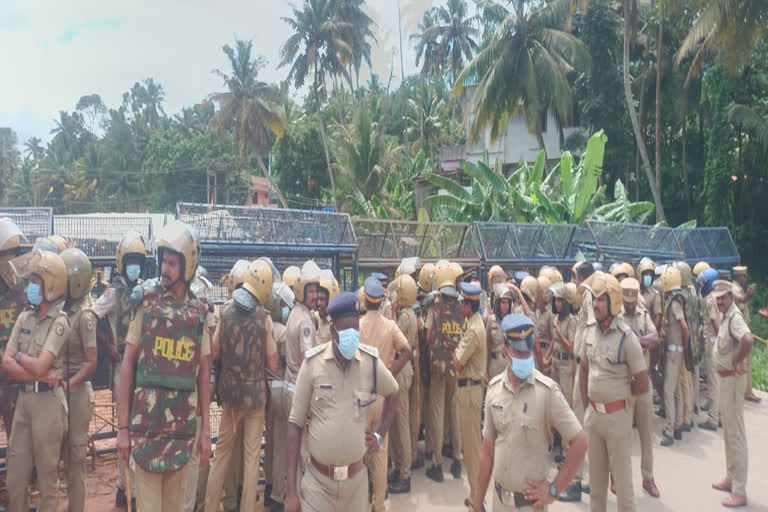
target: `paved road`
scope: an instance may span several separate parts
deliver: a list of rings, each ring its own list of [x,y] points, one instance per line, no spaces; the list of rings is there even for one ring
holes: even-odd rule
[[[717,433],[697,429],[692,433],[684,434],[684,439],[667,448],[656,445],[654,449],[654,465],[655,479],[661,493],[660,500],[651,497],[640,488],[640,450],[638,436],[634,435],[633,452],[633,469],[637,510],[644,512],[694,511],[701,512],[726,510],[720,504],[724,494],[711,489],[711,483],[725,475],[725,457],[721,431]],[[418,470],[412,480],[412,494],[391,496],[387,506],[389,511],[450,512],[466,511],[463,502],[469,491],[466,475],[460,480],[453,480],[448,470],[449,463],[444,462],[444,473],[446,478],[442,484],[435,483],[424,476],[424,470]],[[747,492],[749,503],[745,510],[768,512],[768,394],[762,392],[763,402],[758,404],[747,403],[745,407],[745,420],[750,454]],[[581,504],[554,503],[549,510],[556,512],[589,511],[589,498],[585,496]],[[609,510],[616,510],[615,497],[609,493]],[[662,429],[661,419],[657,418],[655,432],[660,433]],[[491,503],[490,494],[485,503]]]

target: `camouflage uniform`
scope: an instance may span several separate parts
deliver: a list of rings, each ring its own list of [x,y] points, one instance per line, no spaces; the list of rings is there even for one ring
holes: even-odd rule
[[[0,286],[4,289],[0,297],[0,361],[10,337],[16,320],[22,312],[27,301],[25,290],[21,288],[8,288],[4,281],[0,280]],[[6,439],[10,439],[14,411],[19,391],[18,385],[0,370],[0,413],[6,432]]]
[[[190,292],[183,302],[177,302],[168,290],[158,295],[148,294],[137,308],[126,337],[126,343],[137,347],[136,377],[130,419],[132,458],[136,465],[136,499],[139,510],[183,510],[187,482],[188,462],[193,451],[197,424],[197,375],[201,358],[210,355],[210,339],[205,324],[207,306]]]
[[[221,493],[234,445],[236,431],[242,429],[244,436],[244,481],[250,484],[259,478],[259,461],[264,424],[267,395],[266,380],[266,359],[277,351],[272,334],[272,319],[261,304],[252,312],[247,312],[231,301],[222,308],[221,317],[214,336],[214,345],[220,345],[222,362],[218,385],[218,393],[222,404],[222,419],[219,429],[219,435],[206,490],[206,512],[218,512]],[[254,485],[244,485],[241,507],[245,510],[255,510],[258,494]]]

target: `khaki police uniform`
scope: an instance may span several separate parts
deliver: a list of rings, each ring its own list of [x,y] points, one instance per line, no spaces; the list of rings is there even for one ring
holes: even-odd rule
[[[552,340],[551,332],[553,328],[554,316],[548,303],[543,311],[539,311],[535,319],[534,318],[536,328],[535,331],[536,333],[535,342],[538,346],[542,359],[544,358]],[[551,372],[551,368],[546,369],[542,368],[537,368],[548,376]]]
[[[156,473],[147,471],[134,461],[132,456],[131,467],[135,473],[135,480],[136,493],[135,497],[138,510],[182,511],[184,508],[190,463],[185,464],[181,469],[172,472]],[[126,337],[125,343],[140,348],[144,328],[143,321],[145,314],[150,306],[143,302],[138,305],[133,319],[130,323]],[[200,346],[200,357],[209,357],[211,352],[210,338],[208,329],[203,328]],[[200,302],[197,298],[188,294],[185,300]],[[134,450],[138,447],[132,442],[131,449]],[[171,293],[165,290],[164,294]],[[135,435],[132,431],[131,436]]]
[[[717,302],[713,294],[709,293],[708,295],[702,298],[702,332],[704,340],[704,347],[706,360],[707,384],[707,392],[709,403],[708,420],[712,425],[718,426],[720,420],[719,409],[719,377],[715,363],[715,352],[718,334],[715,326],[720,324],[721,314],[717,306]]]
[[[660,318],[662,311],[661,297],[657,290],[652,287],[644,288],[641,283],[641,289],[640,296],[642,297],[646,310],[652,315],[652,319]],[[642,284],[642,279],[639,280]]]
[[[748,459],[748,450],[744,422],[744,391],[746,384],[747,374],[739,375],[734,371],[733,356],[738,352],[742,337],[750,331],[746,321],[734,302],[724,315],[719,328],[714,360],[720,379],[720,408],[725,446],[727,479],[731,482],[733,494],[746,496],[746,490]],[[751,354],[747,354],[747,360]]]
[[[395,359],[396,353],[408,345],[408,341],[395,322],[386,318],[382,312],[377,310],[368,310],[360,320],[359,325],[360,342],[377,349],[379,360],[390,370]],[[380,450],[371,455],[367,462],[370,479],[373,484],[373,509],[380,512],[385,510],[385,498],[387,490],[387,462],[389,434],[385,434],[383,438]],[[369,408],[368,428],[369,432],[375,432],[381,418],[384,401],[381,395]],[[412,369],[407,364],[395,378],[398,383],[398,393],[400,381],[410,386],[413,375]],[[407,371],[406,375],[400,375]]]
[[[286,367],[285,371],[286,387],[290,396],[292,395],[299,369],[306,351],[312,348],[316,345],[316,333],[314,324],[310,310],[302,303],[297,302],[292,310],[286,323]]]
[[[398,317],[397,326],[404,336],[408,343],[412,348],[412,359],[407,362],[396,378],[399,387],[398,394],[398,408],[390,431],[391,437],[390,449],[394,468],[400,478],[404,480],[410,478],[410,469],[413,458],[412,442],[417,442],[411,434],[411,429],[415,429],[418,437],[419,420],[418,401],[418,379],[414,369],[418,367],[418,320],[412,308],[401,308]],[[411,397],[415,403],[411,406]]]
[[[631,400],[633,413],[638,430],[641,448],[641,469],[643,481],[653,480],[653,421],[654,416],[653,397],[653,389],[649,381],[649,387],[647,392],[641,395],[633,396]],[[649,313],[638,303],[634,311],[630,312],[622,308],[621,320],[635,332],[639,338],[657,332]],[[643,349],[646,365],[650,366],[650,352]]]
[[[481,445],[482,443],[481,432],[483,389],[482,385],[487,364],[487,351],[485,327],[481,316],[478,312],[473,314],[466,321],[462,330],[462,336],[455,353],[455,357],[463,367],[458,375],[456,396],[459,413],[462,452],[470,487],[470,496],[474,497],[477,480]]]
[[[236,443],[237,431],[243,431],[243,472],[244,484],[241,506],[244,510],[254,510],[258,501],[258,490],[253,483],[259,480],[261,445],[264,431],[266,398],[266,361],[278,351],[272,335],[273,326],[272,319],[260,304],[253,313],[244,312],[233,301],[224,306],[214,337],[214,345],[222,346],[222,366],[220,376],[220,393],[223,403],[216,450],[207,483],[205,512],[217,512],[222,490],[233,451],[240,448]],[[232,350],[234,354],[226,354],[224,350]]]
[[[392,303],[388,297],[384,297],[381,302],[380,311],[385,318],[392,320]]]
[[[605,512],[609,472],[614,475],[619,512],[635,511],[631,461],[632,416],[630,407],[631,389],[631,376],[647,369],[640,344],[634,332],[619,319],[614,317],[605,333],[596,323],[587,327],[580,358],[586,358],[589,364],[588,383],[588,398],[590,402],[585,414],[585,429],[588,439],[588,451],[590,459],[590,507],[593,512]]]
[[[550,335],[554,345],[552,355],[552,377],[559,385],[568,402],[569,406],[572,406],[575,374],[576,368],[574,354],[569,350],[565,346],[561,341],[556,331],[556,326],[558,326],[563,336],[572,343],[574,342],[578,320],[574,315],[569,314],[564,316],[553,316],[553,320]]]
[[[685,368],[682,328],[679,321],[685,318],[683,308],[678,299],[673,298],[667,307],[666,316],[667,329],[665,343],[666,357],[663,392],[665,409],[665,419],[664,434],[672,437],[675,431],[680,429],[683,422],[683,407],[680,382]]]
[[[85,465],[89,441],[88,430],[95,404],[95,397],[91,382],[87,380],[79,385],[70,389],[68,398],[69,410],[66,458],[69,505],[70,512],[81,512],[85,509],[87,472]],[[96,316],[88,307],[88,303],[82,300],[70,307],[69,314],[72,328],[64,352],[64,371],[68,373],[67,378],[71,379],[86,363],[86,352],[90,349],[96,350]]]
[[[369,424],[369,407],[379,397],[386,397],[398,390],[397,381],[378,357],[375,348],[361,344],[345,371],[337,361],[332,342],[309,350],[298,375],[289,421],[303,430],[307,416],[311,420],[306,434],[309,457],[299,493],[302,512],[364,511],[368,507],[368,481],[363,459],[366,452],[365,434]],[[383,446],[380,451],[387,452]]]
[[[6,482],[9,500],[9,512],[28,512],[27,485],[31,483],[33,467],[37,472],[37,482],[40,495],[39,512],[55,512],[58,506],[58,466],[64,434],[67,428],[66,398],[63,389],[57,386],[51,391],[45,383],[31,381],[21,383],[8,446]],[[7,347],[37,359],[45,350],[57,356],[50,370],[63,374],[62,350],[70,334],[70,322],[63,310],[64,300],[51,304],[44,317],[39,318],[36,309],[30,306],[23,311],[16,322]]]
[[[286,401],[285,384],[284,376],[285,372],[285,347],[286,327],[278,322],[273,322],[273,336],[278,356],[278,369],[275,375],[267,374],[269,393],[269,405],[265,438],[265,472],[267,482],[272,484],[271,498],[278,503],[284,503],[285,499],[286,454],[286,436],[290,406]]]
[[[735,304],[743,316],[748,328],[750,325],[751,319],[748,302],[739,302]],[[746,367],[747,365],[746,373],[747,379],[746,377],[745,391],[749,393],[752,389],[751,383],[752,379],[752,366],[751,357],[746,359]],[[744,297],[745,291],[740,284],[734,281],[733,283],[733,291],[734,299],[738,298],[740,299]]]
[[[582,299],[582,304],[577,317],[577,328],[574,337],[574,354],[577,366],[580,362],[582,352],[584,344],[584,337],[587,327],[595,324],[594,312],[592,305],[592,294],[589,290],[585,290]],[[574,379],[572,401],[574,413],[581,424],[584,425],[584,418],[586,410],[586,405],[582,399],[580,389],[580,372],[576,371]],[[582,463],[574,476],[575,480],[587,484],[589,480],[589,454],[587,452]]]
[[[319,312],[313,310],[313,319],[315,323],[316,333],[315,346],[326,343],[332,340],[331,329],[331,321],[327,313],[325,317],[321,316]]]
[[[506,369],[507,365],[502,353],[502,349],[504,344],[504,340],[503,333],[501,329],[501,319],[497,319],[495,312],[489,316],[486,325],[486,330],[489,342],[488,351],[488,365],[487,372],[489,380],[502,372]]]
[[[494,441],[493,478],[495,483],[493,512],[519,510],[535,510],[530,506],[514,507],[514,494],[524,492],[527,480],[544,480],[553,481],[558,471],[551,456],[552,428],[560,433],[566,443],[583,430],[580,423],[568,405],[558,386],[553,380],[535,370],[515,391],[511,383],[508,370],[490,380],[485,400],[485,415],[482,433],[483,439]]]

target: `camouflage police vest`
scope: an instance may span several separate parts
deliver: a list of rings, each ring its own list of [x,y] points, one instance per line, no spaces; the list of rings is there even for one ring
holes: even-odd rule
[[[221,369],[217,390],[221,401],[233,407],[258,409],[264,407],[266,402],[266,310],[261,304],[252,312],[245,312],[233,302],[229,302],[222,310],[220,319]]]
[[[125,341],[135,307],[130,303],[130,297],[132,289],[123,276],[117,276],[112,282],[112,287],[118,299],[118,308],[116,320],[116,343],[120,351],[124,350]],[[138,280],[136,284],[140,285],[143,280]]]
[[[26,293],[23,288],[13,289],[6,287],[5,291],[0,297],[0,359],[1,359],[14,327],[16,320],[25,307],[27,302]],[[12,385],[14,382],[0,370],[0,385]]]
[[[201,355],[206,306],[191,294],[183,303],[178,303],[167,293],[162,296],[150,295],[145,297],[143,303],[145,312],[142,319],[142,332],[137,349],[136,387],[133,399],[130,426],[133,438],[136,442],[133,456],[137,464],[146,471],[156,473],[176,471],[186,464],[192,452],[196,428],[197,397],[196,380]]]
[[[447,303],[442,301],[435,305],[435,312],[434,323],[432,328],[434,341],[430,349],[431,374],[443,374],[449,376],[455,376],[452,362],[455,350],[460,340],[462,332],[462,325],[461,321],[462,315],[459,301],[451,301]]]

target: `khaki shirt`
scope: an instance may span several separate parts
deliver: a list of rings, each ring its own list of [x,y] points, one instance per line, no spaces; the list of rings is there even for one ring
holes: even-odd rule
[[[634,332],[618,318],[614,318],[605,334],[597,323],[587,327],[584,336],[584,344],[582,348],[581,359],[588,358],[589,365],[588,382],[588,395],[590,400],[601,403],[606,403],[631,398],[631,376],[647,369],[640,342]]]
[[[535,330],[536,336],[535,341],[539,344],[548,344],[551,340],[551,334],[554,320],[554,316],[551,309],[551,305],[548,304],[543,311],[539,312],[536,319],[534,319],[536,328]]]
[[[577,317],[577,325],[576,332],[574,336],[574,355],[580,359],[584,343],[584,335],[588,326],[595,324],[594,312],[592,302],[592,294],[590,290],[585,290],[582,299],[582,304]]]
[[[272,335],[278,357],[277,373],[273,376],[270,372],[267,372],[267,380],[283,380],[285,373],[285,348],[286,326],[279,322],[273,322]]]
[[[680,320],[685,319],[684,310],[678,299],[672,299],[669,305],[668,305],[666,314],[667,316],[666,337],[665,342],[668,345],[683,346],[683,332],[680,324]]]
[[[417,368],[417,363],[419,356],[419,347],[418,338],[419,322],[412,308],[400,308],[397,326],[405,337],[408,343],[412,348],[412,357],[406,364],[401,371],[404,377],[410,376],[414,375],[414,368]]]
[[[381,361],[386,365],[387,369],[391,369],[396,354],[408,344],[408,341],[403,333],[398,327],[396,323],[389,319],[380,311],[371,310],[366,312],[359,322],[359,326],[360,342],[376,348]]]
[[[583,430],[556,383],[535,369],[516,392],[509,380],[509,372],[505,371],[492,379],[489,384],[485,400],[483,438],[494,442],[494,456],[493,475],[496,482],[508,492],[523,492],[527,480],[553,480],[558,472],[550,452],[552,427],[558,431],[564,440],[564,444]]]
[[[490,339],[490,347],[491,353],[501,353],[504,343],[504,337],[501,328],[501,321],[497,320],[496,313],[490,315],[486,323],[486,331]]]
[[[286,323],[286,345],[285,349],[286,357],[286,365],[285,378],[288,383],[295,383],[302,361],[304,353],[316,345],[316,333],[314,324],[309,309],[302,303],[297,302],[291,312]]]
[[[640,294],[643,298],[645,307],[652,316],[652,320],[658,317],[662,314],[662,307],[660,294],[652,287],[646,288],[641,288],[641,292]]]
[[[564,317],[556,316],[553,315],[553,319],[550,336],[553,341],[554,339],[554,351],[564,353],[570,353],[570,352],[561,341],[556,331],[556,326],[559,326],[562,335],[572,343],[574,343],[577,325],[577,320],[575,316],[571,314],[569,314]]]
[[[324,318],[316,311],[312,311],[316,329],[316,335],[315,346],[326,343],[332,340],[331,329],[331,321],[328,315]]]
[[[382,300],[381,305],[379,310],[386,319],[392,320],[392,305],[390,299],[386,297]]]
[[[621,320],[628,326],[633,329],[636,334],[639,338],[651,333],[657,333],[657,330],[649,312],[645,308],[641,308],[638,303],[635,309],[631,314],[622,307]],[[646,364],[650,369],[650,352],[644,349],[643,348]]]
[[[739,311],[735,301],[724,315],[719,327],[716,349],[714,353],[714,361],[717,368],[725,370],[734,370],[733,359],[734,354],[738,352],[741,341],[744,335],[751,332],[740,310]]]
[[[304,430],[306,417],[310,417],[307,438],[309,454],[324,465],[348,465],[361,459],[366,451],[365,439],[370,403],[376,396],[386,397],[398,390],[398,384],[387,368],[379,361],[375,364],[377,395],[373,395],[375,348],[361,345],[345,371],[334,355],[332,342],[309,350],[298,374],[289,421]]]
[[[717,337],[718,333],[715,329],[713,322],[716,323],[720,321],[721,315],[714,295],[711,293],[702,298],[702,306],[701,310],[702,318],[702,332],[704,337],[710,339]]]
[[[736,303],[737,308],[739,309],[747,325],[749,327],[751,319],[750,320],[749,304],[747,301],[742,303]],[[742,299],[744,297],[745,293],[744,289],[742,288],[740,284],[734,281],[733,284],[733,292],[734,298]]]
[[[487,359],[487,347],[485,326],[479,312],[473,314],[464,324],[462,331],[462,336],[455,351],[455,357],[464,367],[458,376],[460,378],[467,378],[475,380],[479,380],[483,379],[486,373]]]
[[[67,342],[65,354],[69,357],[69,378],[77,373],[86,364],[86,353],[88,349],[97,349],[96,334],[96,323],[97,319],[95,313],[88,308],[88,304],[83,301],[80,301],[70,308],[69,315],[72,328]],[[64,366],[66,372],[66,360]]]
[[[69,337],[71,329],[69,318],[63,310],[64,301],[62,300],[51,305],[43,319],[38,319],[37,311],[31,306],[27,307],[18,317],[8,342],[8,349],[12,348],[31,357],[38,358],[44,350],[56,356],[51,369],[59,373],[63,372],[64,361],[61,350]]]

